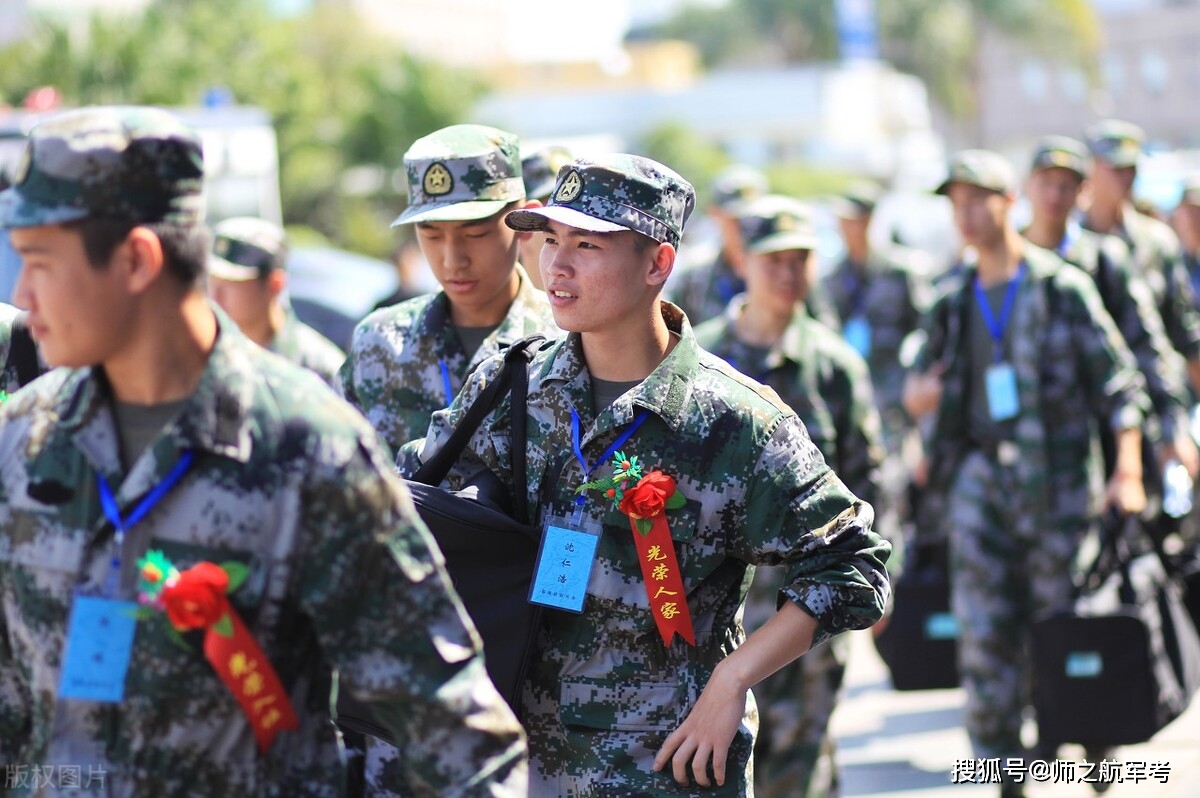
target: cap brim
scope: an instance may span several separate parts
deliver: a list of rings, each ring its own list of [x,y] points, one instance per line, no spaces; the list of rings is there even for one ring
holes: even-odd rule
[[[816,236],[809,233],[797,232],[786,232],[772,235],[760,240],[747,247],[747,251],[753,254],[763,254],[793,250],[814,250],[818,244]]]
[[[552,220],[577,229],[600,233],[611,233],[631,230],[631,228],[594,217],[570,207],[553,205],[530,209],[514,210],[505,216],[505,223],[514,230],[525,232],[546,230],[548,221]]]
[[[1114,168],[1125,168],[1136,167],[1140,156],[1116,155],[1112,156],[1104,155],[1096,155],[1096,160],[1103,162]]]
[[[245,282],[257,279],[264,273],[257,268],[235,263],[215,255],[210,254],[207,264],[208,276],[230,282]]]
[[[0,193],[0,228],[18,228],[60,224],[86,218],[90,215],[87,210],[71,205],[49,205],[29,200],[16,188],[10,188]]]
[[[844,198],[840,198],[832,204],[832,209],[835,216],[841,219],[852,220],[858,220],[871,215],[873,208],[868,208],[860,203]]]
[[[479,200],[438,203],[427,203],[409,207],[392,222],[391,226],[429,222],[454,221],[470,221],[487,218],[499,212],[508,205],[515,201],[510,199],[500,200]]]

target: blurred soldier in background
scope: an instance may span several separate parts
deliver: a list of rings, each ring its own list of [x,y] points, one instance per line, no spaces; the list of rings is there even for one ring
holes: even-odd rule
[[[357,326],[349,355],[339,372],[344,396],[361,410],[395,452],[407,441],[425,436],[433,411],[448,407],[469,373],[482,361],[518,339],[534,333],[557,333],[547,299],[517,262],[520,236],[502,222],[506,212],[528,206],[518,158],[518,143],[515,135],[482,125],[454,125],[420,138],[404,156],[410,204],[393,224],[414,225],[418,243],[443,290],[372,313]]]
[[[695,328],[697,343],[747,375],[771,387],[797,413],[823,457],[854,494],[873,504],[879,500],[879,470],[883,455],[880,424],[866,363],[847,343],[808,314],[804,304],[817,273],[816,234],[808,207],[787,197],[767,196],[746,203],[739,216],[740,236],[745,248],[746,294],[735,297],[724,314]],[[754,689],[761,720],[755,750],[755,792],[765,798],[828,798],[839,794],[838,773],[828,726],[844,676],[850,640],[840,635],[763,680]],[[775,615],[779,590],[785,574],[779,567],[758,567],[747,601],[744,624],[751,632]]]
[[[694,326],[722,314],[733,297],[745,290],[741,269],[744,257],[738,228],[737,211],[740,204],[764,194],[767,190],[767,179],[761,172],[744,166],[735,166],[724,171],[715,179],[710,191],[711,197],[707,212],[716,226],[718,235],[711,251],[682,252],[680,268],[666,287],[666,298],[681,308]]]
[[[1169,339],[1174,347],[1187,361],[1192,390],[1200,392],[1200,315],[1195,306],[1191,282],[1185,271],[1179,239],[1167,224],[1138,212],[1132,204],[1132,189],[1145,136],[1141,128],[1128,122],[1110,119],[1098,123],[1087,130],[1087,143],[1093,157],[1093,168],[1090,183],[1090,198],[1082,222],[1085,229],[1117,236],[1129,246],[1133,258],[1135,274],[1145,281],[1153,296]]]
[[[1173,215],[1174,226],[1183,246],[1183,257],[1193,290],[1193,299],[1200,305],[1200,177],[1193,176],[1185,184],[1180,201]]]
[[[1015,176],[1004,158],[989,151],[969,150],[956,154],[938,193],[949,195],[961,240],[977,252],[977,262],[964,266],[961,278],[939,296],[924,323],[927,340],[905,388],[905,405],[914,416],[935,411],[928,485],[948,490],[952,607],[959,624],[959,668],[967,696],[966,726],[977,758],[1023,757],[1020,731],[1029,680],[1028,639],[1035,616],[1069,608],[1075,593],[1071,577],[1083,540],[1096,523],[1103,466],[1093,454],[1096,418],[1112,426],[1115,438],[1115,464],[1104,502],[1119,513],[1139,513],[1144,507],[1140,426],[1150,409],[1143,378],[1089,278],[1051,252],[1025,243],[1008,218],[1016,193]],[[1022,796],[1023,785],[1003,784],[1002,796]]]
[[[317,373],[328,385],[335,386],[338,369],[345,358],[343,351],[314,329],[301,322],[283,301],[287,283],[286,265],[287,249],[285,230],[274,223],[252,217],[237,217],[221,221],[213,230],[213,246],[208,266],[210,295],[230,316],[242,331],[254,342],[294,363]]]
[[[559,169],[572,160],[572,154],[563,146],[551,145],[540,149],[523,158],[521,163],[522,177],[530,207],[547,204],[554,187]],[[531,281],[537,289],[541,290],[542,286],[539,259],[544,237],[541,233],[534,233],[530,235],[518,237],[520,253],[519,261],[526,271]]]

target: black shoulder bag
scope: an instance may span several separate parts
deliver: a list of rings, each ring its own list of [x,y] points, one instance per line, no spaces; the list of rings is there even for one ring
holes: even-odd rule
[[[506,350],[504,366],[471,406],[444,445],[406,483],[417,510],[445,557],[447,571],[482,640],[487,671],[498,690],[516,712],[541,616],[540,608],[527,602],[536,562],[540,531],[529,523],[526,508],[526,399],[529,361],[543,337],[537,334],[517,341]],[[511,497],[497,478],[487,470],[460,491],[450,491],[439,487],[484,419],[493,411],[505,394],[511,394],[513,493]],[[390,733],[372,719],[369,710],[348,695],[339,694],[337,698],[337,722],[343,729],[369,734],[395,745]]]

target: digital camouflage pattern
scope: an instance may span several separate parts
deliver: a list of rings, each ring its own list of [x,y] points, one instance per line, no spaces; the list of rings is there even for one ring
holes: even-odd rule
[[[1104,305],[1133,354],[1146,382],[1147,391],[1153,408],[1155,424],[1146,426],[1143,431],[1155,439],[1173,440],[1178,431],[1186,429],[1189,401],[1185,364],[1167,337],[1162,320],[1146,283],[1133,275],[1131,255],[1127,246],[1115,236],[1099,235],[1072,222],[1057,254],[1092,277]]]
[[[738,226],[743,246],[748,253],[759,254],[791,250],[813,250],[818,242],[815,224],[808,206],[797,200],[781,195],[768,195],[745,203],[738,214]]]
[[[341,796],[344,776],[329,718],[330,673],[337,668],[341,686],[372,706],[381,721],[409,743],[408,774],[415,795],[525,795],[524,741],[516,720],[484,673],[479,638],[451,588],[437,551],[369,427],[314,376],[261,351],[219,313],[220,333],[196,392],[125,476],[121,472],[113,419],[103,380],[95,370],[58,370],[20,392],[0,409],[0,626],[0,758],[2,762],[103,767],[105,796]],[[230,600],[280,676],[299,716],[299,731],[280,733],[266,755],[259,755],[248,721],[189,634],[187,647],[172,641],[163,614],[139,621],[122,704],[98,704],[58,699],[57,686],[73,594],[102,585],[112,554],[112,529],[102,514],[94,475],[100,472],[113,487],[122,516],[166,475],[185,448],[195,452],[195,463],[184,477],[127,536],[122,557],[123,589],[132,596],[136,560],[150,548],[162,550],[181,570],[200,561],[243,563],[250,575]]]
[[[228,281],[246,281],[264,278],[274,270],[286,268],[287,246],[286,233],[282,227],[266,220],[252,217],[234,217],[222,221],[213,227],[212,250],[208,265],[209,275]]]
[[[664,288],[663,296],[681,309],[690,321],[697,325],[720,316],[731,301],[746,289],[744,280],[736,274],[731,263],[718,245],[701,252],[689,243],[681,251],[675,267]]]
[[[470,374],[481,362],[519,339],[538,332],[552,338],[560,333],[544,294],[535,288],[522,268],[517,266],[520,281],[517,295],[504,320],[470,356],[464,352],[452,325],[449,300],[444,292],[423,296],[372,313],[356,327],[349,354],[338,372],[343,396],[363,413],[395,453],[406,442],[425,436],[433,413],[448,406]],[[444,362],[451,379],[448,397],[441,367]]]
[[[737,337],[735,323],[745,304],[736,299],[725,315],[695,328],[697,343],[743,373],[773,388],[782,400],[797,413],[818,450],[852,493],[875,506],[881,493],[879,475],[884,453],[879,419],[865,362],[846,342],[802,311],[798,311],[778,343],[766,352],[744,346]],[[754,687],[760,715],[759,737],[754,749],[756,793],[761,798],[836,795],[838,778],[833,741],[827,731],[844,675],[849,640],[840,636],[816,648]],[[766,622],[778,610],[778,592],[786,573],[781,567],[759,567],[747,598],[744,625],[751,632]]]
[[[188,225],[201,222],[204,214],[202,151],[199,138],[187,125],[165,110],[142,107],[92,107],[61,113],[34,126],[13,176],[13,186],[0,196],[0,227],[27,227],[63,223],[89,217],[103,217],[139,223],[169,222]]]
[[[1063,168],[1072,172],[1082,180],[1089,177],[1088,149],[1082,143],[1069,137],[1052,135],[1041,138],[1036,145],[1030,171],[1052,168]]]
[[[421,222],[474,220],[492,216],[508,204],[525,198],[518,139],[514,134],[483,125],[463,124],[443,128],[414,142],[404,156],[408,193],[408,206],[391,226]]]
[[[695,648],[678,639],[665,648],[651,616],[628,518],[603,497],[591,496],[582,509],[584,527],[602,532],[582,614],[547,611],[520,708],[532,749],[531,795],[544,796],[749,795],[757,709],[750,699],[730,750],[726,786],[710,789],[679,787],[668,773],[651,773],[653,756],[694,704],[717,663],[745,639],[739,615],[756,565],[783,565],[780,599],[793,601],[819,621],[814,645],[844,630],[869,626],[879,618],[890,591],[884,566],[889,546],[870,530],[872,509],[852,494],[826,464],[797,417],[771,392],[698,347],[691,329],[679,309],[664,303],[661,310],[668,327],[681,338],[649,378],[597,414],[578,333],[543,347],[530,366],[527,414],[528,495],[524,497],[531,518],[569,514],[584,474],[572,451],[571,410],[581,417],[581,449],[592,464],[644,408],[651,414],[622,451],[674,477],[687,505],[667,512],[696,636]],[[511,417],[505,400],[474,435],[448,482],[455,488],[479,469],[489,469],[511,487]],[[397,460],[401,473],[413,473],[421,455],[435,451],[500,367],[501,359],[492,357],[475,372],[452,407],[434,415],[428,439],[407,444]]]
[[[288,311],[284,325],[276,334],[270,345],[269,350],[280,355],[290,362],[314,372],[331,387],[337,389],[339,385],[339,370],[345,359],[345,354],[339,347],[316,330],[300,321],[293,312]]]
[[[937,299],[923,326],[929,338],[914,367],[922,373],[936,362],[944,366],[942,399],[933,417],[928,482],[932,490],[948,490],[953,606],[961,631],[959,642],[960,671],[968,699],[967,728],[977,756],[1019,756],[1020,713],[1010,714],[1011,707],[1024,704],[1021,691],[1028,660],[1016,657],[1017,648],[1002,650],[1012,638],[1028,635],[1032,609],[1054,604],[1071,582],[1070,560],[1080,554],[1083,535],[1096,520],[1101,504],[1103,475],[1093,424],[1107,422],[1115,430],[1139,427],[1150,408],[1141,374],[1088,276],[1050,252],[1030,246],[1024,250],[1026,271],[1018,289],[1009,325],[1006,359],[1015,370],[1019,400],[1013,443],[1018,451],[1014,463],[1002,466],[996,453],[982,451],[967,439],[970,342],[964,324],[973,301],[974,266],[967,266]]]
[[[1127,244],[1132,253],[1134,273],[1148,285],[1157,307],[1168,337],[1175,349],[1188,360],[1200,359],[1200,311],[1196,309],[1191,281],[1184,264],[1182,247],[1173,230],[1165,223],[1137,212],[1132,205],[1127,203],[1122,214],[1122,223],[1117,229],[1097,232],[1115,235]],[[1093,229],[1085,218],[1082,223],[1085,228]]]
[[[678,247],[684,226],[695,206],[695,193],[691,184],[668,167],[644,157],[624,154],[607,154],[594,159],[578,159],[560,169],[555,188],[546,206],[514,211],[506,215],[506,223],[517,231],[544,231],[548,220],[552,219],[576,228],[604,233],[631,230]]]
[[[1138,125],[1118,119],[1108,119],[1100,121],[1089,127],[1086,133],[1087,144],[1092,156],[1117,168],[1135,167],[1141,154],[1145,136],[1144,130]]]
[[[9,357],[13,320],[21,313],[20,309],[5,303],[0,303],[0,391],[5,402],[6,400],[21,387],[15,365],[9,363]]]
[[[543,201],[548,199],[553,190],[559,170],[573,159],[570,153],[564,146],[552,145],[539,149],[521,160],[522,176],[527,198]]]

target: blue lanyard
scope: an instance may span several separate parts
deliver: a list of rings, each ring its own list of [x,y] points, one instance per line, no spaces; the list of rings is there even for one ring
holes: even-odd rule
[[[581,440],[580,419],[573,407],[571,413],[572,423],[572,439],[574,451],[584,473],[584,483],[588,480],[597,467],[606,461],[624,446],[632,436],[648,418],[651,413],[647,410],[643,409],[629,426],[603,453],[590,467],[581,449]],[[577,524],[585,501],[584,494],[579,494],[576,499],[576,509],[573,516]]]
[[[1025,267],[1023,261],[1018,269],[1016,276],[1009,282],[1004,298],[999,318],[994,318],[986,294],[977,275],[974,281],[974,291],[978,307],[994,344],[994,354],[995,362],[999,363],[1002,359],[1002,347],[1005,328],[1010,317],[1020,283],[1024,274]]]
[[[866,304],[866,281],[855,272],[853,264],[847,259],[846,264],[846,270],[843,274],[843,284],[849,295],[850,307],[849,318],[865,316]]]
[[[445,406],[448,407],[452,404],[454,397],[454,393],[452,389],[451,380],[447,364],[444,359],[439,359],[439,365],[443,383],[443,387],[445,398]]]
[[[115,580],[119,579],[122,549],[126,531],[137,523],[181,480],[193,461],[193,451],[185,450],[170,471],[134,508],[126,518],[122,519],[115,497],[108,483],[101,474],[97,473],[96,478],[103,512],[114,528],[114,552],[111,564],[110,587],[115,590],[117,585]]]
[[[1061,257],[1065,257],[1069,252],[1082,233],[1082,228],[1076,221],[1068,221],[1063,238],[1056,249],[1056,253]]]

